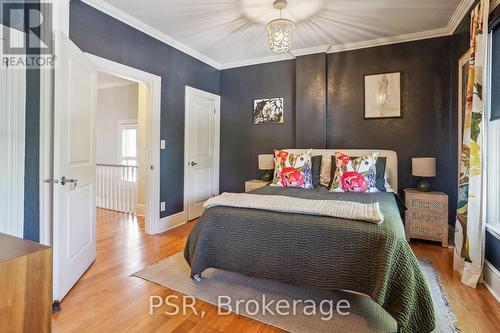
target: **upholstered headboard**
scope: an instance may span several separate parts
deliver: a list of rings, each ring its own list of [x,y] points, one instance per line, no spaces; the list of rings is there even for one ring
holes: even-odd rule
[[[313,156],[316,155],[323,155],[323,160],[322,165],[326,161],[330,161],[332,155],[336,152],[341,152],[347,155],[352,156],[361,156],[365,154],[375,152],[379,152],[379,156],[386,157],[387,161],[386,166],[386,170],[389,178],[388,182],[393,189],[397,192],[398,190],[398,167],[397,152],[388,150],[368,149],[313,149],[312,152]],[[296,153],[304,151],[306,149],[285,149],[292,153]]]

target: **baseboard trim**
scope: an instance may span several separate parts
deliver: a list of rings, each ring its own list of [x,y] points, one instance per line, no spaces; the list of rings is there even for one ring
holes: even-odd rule
[[[186,215],[184,211],[165,217],[161,218],[159,222],[158,227],[157,233],[161,233],[177,227],[186,223],[187,221]]]
[[[136,204],[136,209],[135,214],[138,216],[144,217],[145,215],[145,205],[143,204]]]
[[[492,264],[485,260],[485,262],[483,274],[483,282],[486,287],[495,298],[500,304],[500,273]]]

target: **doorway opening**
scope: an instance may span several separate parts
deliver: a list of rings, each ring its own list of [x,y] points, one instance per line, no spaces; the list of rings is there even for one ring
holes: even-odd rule
[[[123,185],[122,190],[132,189],[135,181],[137,185],[136,200],[127,200],[126,206],[134,210],[136,215],[144,217],[144,229],[147,234],[154,234],[161,231],[159,214],[160,200],[159,196],[160,188],[159,174],[160,150],[160,114],[162,81],[159,76],[99,57],[86,53],[96,66],[101,80],[103,90],[114,86],[137,87],[137,108],[136,118],[122,117],[115,126],[117,135],[116,140],[117,151],[116,158],[119,165],[125,165],[119,174],[118,178]],[[135,137],[136,145],[130,143]],[[111,82],[105,82],[105,75]],[[99,158],[96,153],[96,160],[99,164]],[[98,140],[96,146],[100,146]]]
[[[143,221],[145,209],[146,165],[145,116],[148,108],[148,85],[123,78],[110,73],[99,71],[98,76],[97,110],[96,119],[96,195],[97,217],[106,216],[106,211],[112,211],[130,214],[130,220],[137,222],[137,216]]]

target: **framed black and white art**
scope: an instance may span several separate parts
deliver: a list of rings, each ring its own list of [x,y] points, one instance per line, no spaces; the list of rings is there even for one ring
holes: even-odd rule
[[[393,73],[384,73],[364,76],[364,94],[365,110],[364,119],[395,118],[401,117],[401,72],[395,72]]]
[[[266,99],[257,99],[253,101],[253,112],[254,124],[267,124],[265,123],[274,124],[284,123],[284,98],[268,98]]]

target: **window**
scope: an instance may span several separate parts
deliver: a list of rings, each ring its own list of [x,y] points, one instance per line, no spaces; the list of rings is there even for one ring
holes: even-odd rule
[[[487,101],[486,132],[487,138],[486,159],[486,198],[487,202],[486,207],[486,216],[488,229],[495,233],[500,235],[500,139],[500,41],[499,20],[496,20],[489,28],[490,53],[489,60],[490,69],[488,87],[490,99]]]
[[[120,155],[120,160],[122,165],[137,166],[137,123],[134,123],[122,121],[120,123],[120,145],[119,149]]]

